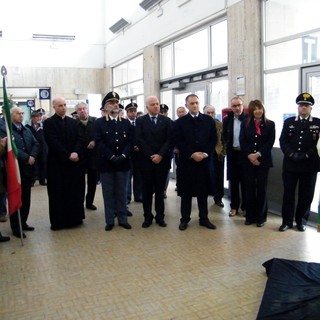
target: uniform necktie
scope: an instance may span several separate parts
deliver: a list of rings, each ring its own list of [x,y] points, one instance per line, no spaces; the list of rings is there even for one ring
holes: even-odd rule
[[[152,125],[155,126],[156,126],[156,117],[152,116],[154,117],[151,117]]]
[[[256,133],[259,135],[261,135],[261,131],[260,127],[261,121],[257,120],[254,120],[255,122]]]
[[[135,126],[135,121],[132,121],[132,125]]]

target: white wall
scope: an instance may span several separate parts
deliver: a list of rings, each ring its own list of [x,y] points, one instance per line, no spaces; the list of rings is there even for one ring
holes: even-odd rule
[[[181,7],[177,7],[178,0],[162,1],[160,5],[164,13],[159,17],[157,17],[159,7],[157,6],[149,12],[145,12],[142,16],[141,10],[137,10],[135,15],[132,18],[131,25],[122,32],[110,38],[110,33],[106,35],[108,40],[106,48],[106,62],[107,66],[112,66],[127,59],[130,56],[142,51],[142,49],[152,44],[158,44],[164,42],[170,38],[186,32],[197,26],[213,20],[217,16],[225,14],[228,6],[240,1],[241,0],[191,0]]]
[[[1,0],[0,5],[1,18],[0,21],[0,29],[3,35],[0,39],[0,65],[26,67],[64,67],[87,68],[103,68],[104,64],[105,24],[105,0],[92,0],[88,1],[68,0],[58,0],[52,1],[44,0]],[[59,42],[32,40],[32,33],[63,35],[74,35],[76,40],[72,42]]]

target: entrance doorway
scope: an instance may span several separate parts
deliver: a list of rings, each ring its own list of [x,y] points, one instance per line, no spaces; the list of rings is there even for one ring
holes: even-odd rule
[[[313,96],[315,100],[315,104],[312,109],[312,115],[316,117],[320,118],[320,65],[316,65],[318,66],[306,67],[301,69],[301,86],[302,92],[308,92]],[[311,207],[311,212],[318,212],[318,208],[320,192],[320,173],[318,173],[317,181],[313,201]]]

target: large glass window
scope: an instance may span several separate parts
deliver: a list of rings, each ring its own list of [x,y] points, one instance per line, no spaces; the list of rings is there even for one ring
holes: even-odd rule
[[[320,50],[319,46],[320,42],[320,33],[319,32],[308,35],[300,36],[296,39],[282,42],[266,46],[266,64],[265,66],[266,70],[280,68],[307,63],[315,62],[320,61]]]
[[[211,87],[211,95],[210,100],[212,105],[215,107],[216,111],[216,117],[220,120],[222,120],[222,109],[227,107],[229,106],[228,95],[228,80],[226,79],[220,79],[212,82]]]
[[[265,13],[265,28],[264,33],[265,55],[265,63],[264,67],[265,75],[264,101],[267,109],[268,117],[275,121],[277,137],[275,141],[275,147],[279,147],[279,143],[278,139],[281,132],[284,118],[294,115],[298,112],[295,105],[295,99],[300,91],[300,69],[303,65],[313,63],[319,63],[320,59],[320,50],[318,45],[320,38],[320,24],[311,21],[317,6],[320,6],[316,1],[307,0],[302,2],[299,0],[286,1],[280,0],[270,0],[264,3]],[[302,19],[302,13],[307,8],[314,8],[308,11],[308,19]],[[319,31],[314,31],[317,27]]]
[[[266,113],[267,117],[274,121],[276,125],[276,137],[274,146],[279,148],[279,139],[283,124],[284,119],[290,116],[295,115],[297,111],[297,107],[295,103],[296,96],[299,90],[298,86],[299,80],[299,73],[297,69],[292,71],[286,71],[269,74],[265,75],[265,99]]]
[[[174,69],[174,75],[181,75],[186,73],[190,73],[195,71],[205,69],[209,67],[208,50],[209,46],[208,39],[208,28],[187,37],[174,43],[174,62],[175,60]]]
[[[227,65],[228,59],[228,48],[227,25],[227,20],[223,20],[197,32],[175,41],[161,48],[161,80],[171,78],[178,77],[182,75],[189,74],[223,65]]]
[[[140,55],[139,56],[128,61],[120,65],[113,68],[113,86],[116,87],[123,84],[134,81],[139,80],[143,78],[143,57],[144,56]]]
[[[162,48],[161,51],[161,77],[162,79],[169,78],[173,76],[172,57],[172,45],[168,45],[168,46]]]
[[[139,56],[128,61],[120,65],[113,68],[113,89],[120,95],[121,99],[125,99],[143,94],[144,89],[143,86],[143,56],[139,54]]]
[[[221,22],[216,24],[211,27],[211,55],[212,63],[211,61],[212,66],[217,66],[222,64],[226,64],[228,61],[228,46],[227,25],[227,20],[225,20]]]
[[[266,41],[270,41],[296,34],[301,33],[307,30],[319,29],[319,18],[320,2],[315,0],[270,0],[266,2],[266,12],[265,25],[267,26],[266,33]]]

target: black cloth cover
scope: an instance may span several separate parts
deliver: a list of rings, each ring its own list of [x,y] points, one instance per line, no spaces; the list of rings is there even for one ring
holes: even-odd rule
[[[308,320],[320,320],[320,263],[308,263],[306,262],[274,258],[262,264],[266,269],[268,279],[258,314],[257,320],[265,320],[269,319],[280,320],[299,320],[303,319]]]

